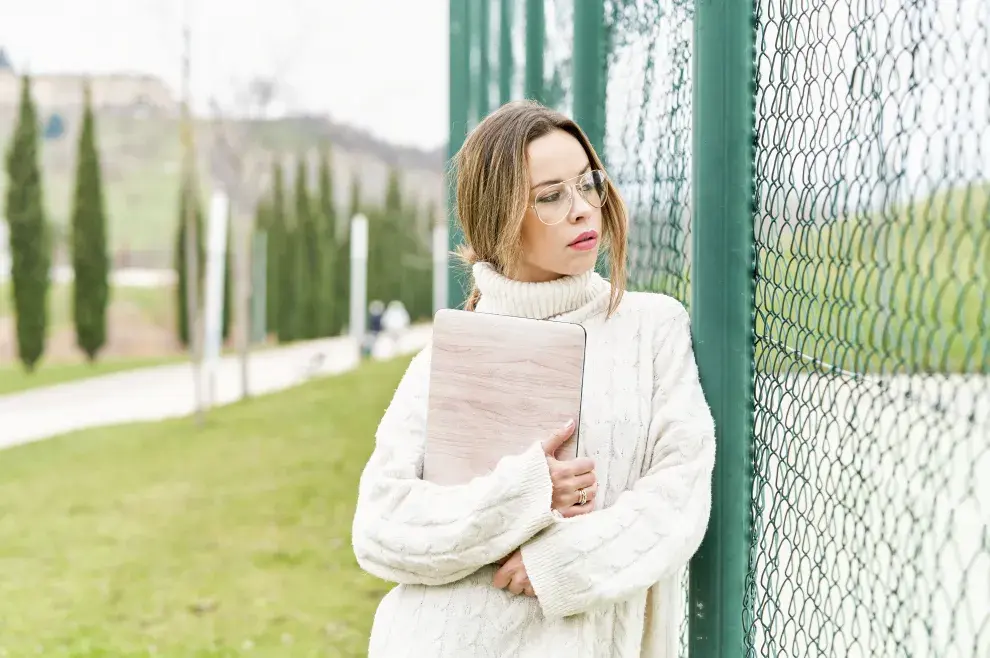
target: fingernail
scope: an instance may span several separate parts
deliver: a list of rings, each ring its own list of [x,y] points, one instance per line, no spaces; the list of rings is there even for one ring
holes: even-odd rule
[[[574,426],[574,421],[573,419],[569,419],[565,424],[563,429],[569,429]]]

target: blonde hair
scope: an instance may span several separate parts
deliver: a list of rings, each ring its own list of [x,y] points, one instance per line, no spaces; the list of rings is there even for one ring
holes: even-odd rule
[[[510,276],[520,256],[522,224],[529,202],[529,185],[526,152],[529,143],[556,130],[562,130],[577,139],[584,149],[593,169],[605,170],[602,163],[586,135],[575,122],[562,114],[532,101],[514,101],[505,104],[487,116],[469,135],[451,163],[456,172],[456,202],[457,216],[466,240],[455,255],[468,267],[479,261],[488,262],[503,275]],[[626,247],[628,222],[626,207],[616,188],[609,179],[607,200],[602,209],[602,249],[609,255],[611,292],[608,310],[609,317],[617,309],[626,286]],[[482,294],[472,282],[472,290],[464,309],[474,310]]]

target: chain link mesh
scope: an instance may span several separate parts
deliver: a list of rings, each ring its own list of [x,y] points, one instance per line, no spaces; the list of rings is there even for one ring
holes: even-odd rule
[[[611,177],[621,190],[629,208],[630,218],[628,264],[631,288],[661,291],[689,304],[691,161],[691,46],[693,23],[693,4],[688,2],[659,3],[616,0],[606,4],[609,51],[607,87],[605,161]]]
[[[574,31],[574,0],[544,0],[544,11],[546,30],[546,39],[544,53],[544,74],[545,102],[569,116],[573,116],[573,100],[572,79]]]
[[[757,4],[756,83],[755,482],[752,510],[755,528],[749,592],[752,614],[748,640],[754,656],[990,656],[990,488],[976,474],[990,472],[990,386],[988,382],[990,323],[990,194],[990,9],[984,0],[827,0],[763,0]]]

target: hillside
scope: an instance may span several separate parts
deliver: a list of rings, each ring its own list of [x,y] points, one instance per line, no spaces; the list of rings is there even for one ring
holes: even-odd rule
[[[112,247],[119,262],[162,267],[170,262],[172,234],[176,217],[181,152],[178,121],[171,116],[105,111],[97,112],[98,130],[108,201]],[[289,157],[326,146],[331,148],[336,199],[343,208],[347,204],[351,177],[360,176],[365,203],[378,203],[383,196],[389,167],[400,168],[406,194],[425,203],[442,201],[441,174],[444,156],[441,150],[426,152],[392,146],[360,131],[317,117],[295,117],[271,121],[240,122],[227,126],[227,132],[243,136],[247,158],[266,161],[274,157]],[[55,110],[63,119],[66,130],[61,137],[43,143],[44,186],[48,212],[56,230],[66,225],[71,203],[79,113],[78,108]],[[206,190],[210,173],[210,147],[218,128],[205,120],[196,122],[198,166]],[[5,149],[13,130],[16,108],[0,107],[0,149]],[[0,176],[0,194],[6,184],[5,176]],[[50,108],[42,116],[51,116]]]

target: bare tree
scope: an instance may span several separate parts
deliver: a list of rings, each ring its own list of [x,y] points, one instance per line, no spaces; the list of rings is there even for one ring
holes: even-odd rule
[[[277,97],[277,84],[272,78],[255,78],[235,95],[235,105],[245,113],[247,121],[231,119],[214,97],[210,103],[213,116],[210,149],[211,178],[223,188],[230,201],[232,220],[230,242],[233,256],[234,340],[240,361],[242,397],[249,396],[248,366],[250,347],[251,245],[251,226],[262,191],[267,187],[271,169],[269,156],[253,144],[250,124],[252,120],[265,118],[269,108]]]

